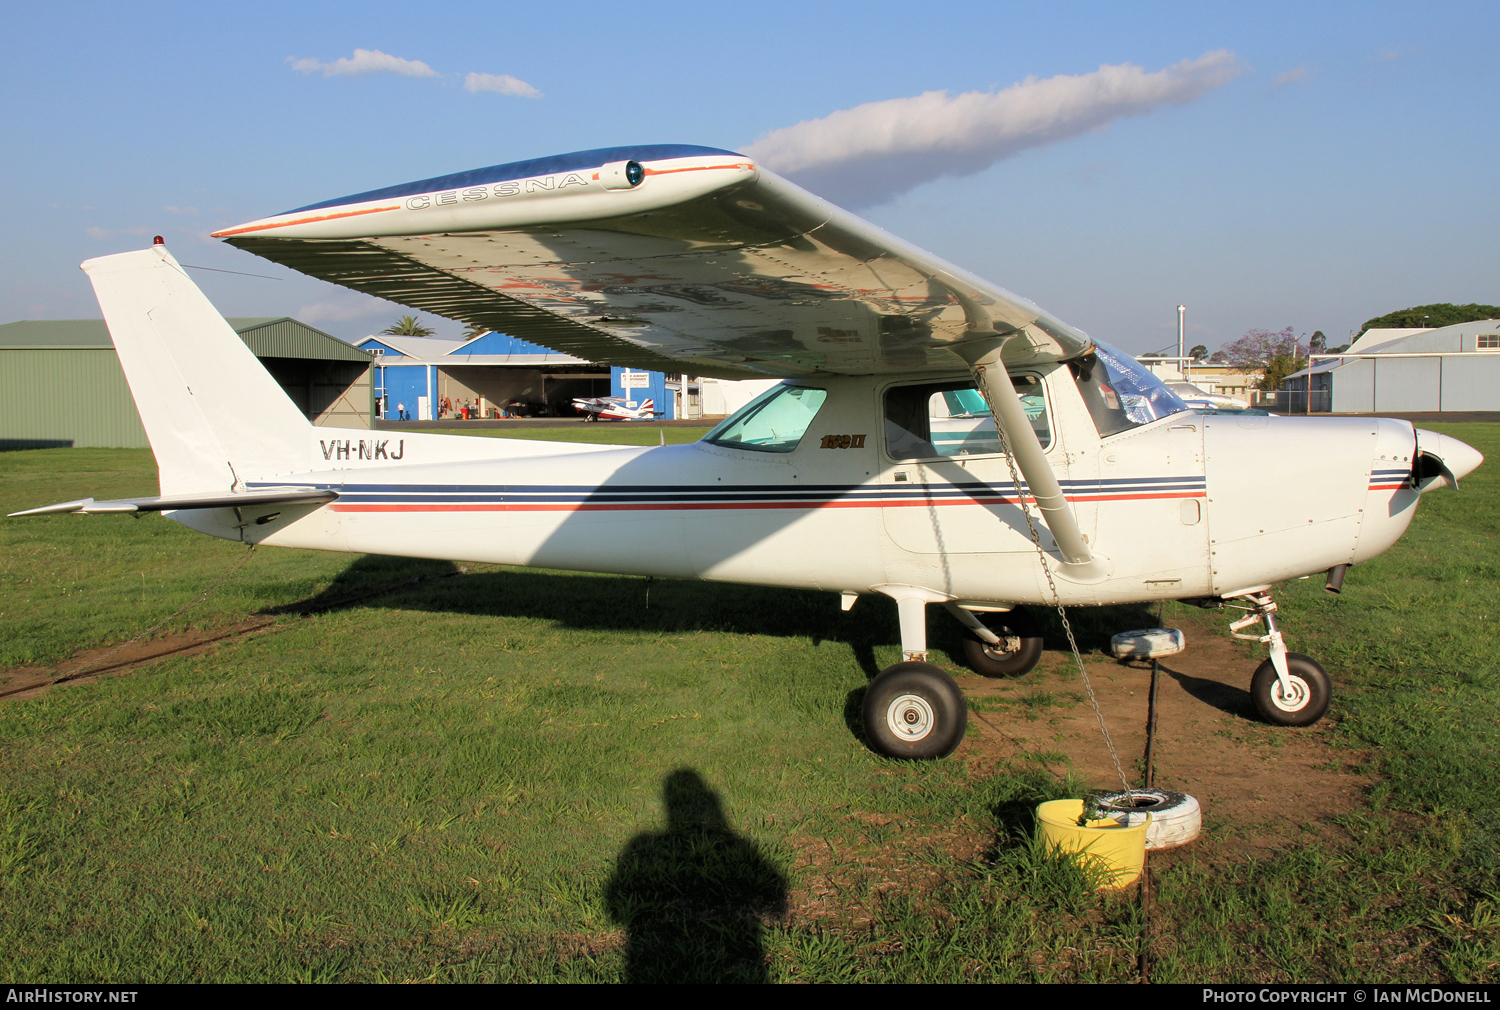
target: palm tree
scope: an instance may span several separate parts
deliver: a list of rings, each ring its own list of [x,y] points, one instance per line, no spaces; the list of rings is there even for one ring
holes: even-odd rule
[[[476,323],[470,322],[467,326],[463,336],[464,341],[468,341],[484,335],[491,332],[491,328],[481,323]]]
[[[435,330],[420,323],[415,315],[400,316],[397,321],[380,332],[384,335],[389,335],[423,337],[432,336]]]

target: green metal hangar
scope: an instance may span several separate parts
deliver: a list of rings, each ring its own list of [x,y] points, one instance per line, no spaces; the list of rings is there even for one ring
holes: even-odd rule
[[[55,447],[146,447],[148,442],[103,319],[23,321],[0,325],[0,449]],[[314,425],[338,427],[372,428],[373,400],[373,356],[304,323],[285,317],[257,317],[226,320]]]

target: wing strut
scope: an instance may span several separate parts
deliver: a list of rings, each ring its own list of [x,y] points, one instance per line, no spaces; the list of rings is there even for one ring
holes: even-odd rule
[[[1109,559],[1094,554],[1081,531],[1076,518],[1044,453],[1001,359],[1002,346],[1013,335],[999,335],[995,343],[959,345],[953,348],[969,361],[978,385],[984,392],[997,424],[1054,539],[1064,561],[1054,569],[1060,576],[1079,583],[1101,582],[1113,572]]]

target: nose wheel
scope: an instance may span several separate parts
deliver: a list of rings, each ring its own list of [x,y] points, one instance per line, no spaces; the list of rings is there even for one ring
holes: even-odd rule
[[[1275,615],[1277,608],[1269,593],[1263,591],[1246,595],[1248,615],[1230,624],[1231,633],[1236,637],[1266,644],[1271,656],[1259,666],[1252,678],[1250,694],[1261,717],[1273,725],[1302,727],[1314,724],[1326,714],[1331,700],[1331,681],[1325,670],[1307,655],[1287,652]],[[1241,629],[1257,622],[1264,624],[1266,635],[1242,634]]]
[[[1317,722],[1327,713],[1331,699],[1331,682],[1323,668],[1308,656],[1294,653],[1286,653],[1287,683],[1285,688],[1272,661],[1268,659],[1258,667],[1252,679],[1251,694],[1258,711],[1268,723],[1285,726],[1307,726]]]

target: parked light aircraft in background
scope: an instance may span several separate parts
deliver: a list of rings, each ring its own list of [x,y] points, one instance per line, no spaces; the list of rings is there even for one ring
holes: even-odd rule
[[[622,397],[601,397],[597,398],[576,398],[571,402],[575,409],[584,414],[584,421],[615,420],[651,420],[660,415],[654,408],[654,400],[648,399],[637,405]]]
[[[1482,457],[1465,443],[1391,419],[1211,415],[1192,410],[1135,361],[1012,294],[906,243],[726,150],[661,146],[600,150],[492,167],[331,200],[218,232],[228,243],[334,283],[603,363],[727,378],[784,378],[696,443],[640,449],[311,426],[162,246],[85,262],[160,467],[160,497],[103,502],[88,499],[19,513],[161,511],[194,530],[249,543],[806,588],[841,594],[846,609],[863,593],[896,600],[904,660],[872,680],[863,711],[869,739],[886,755],[947,755],[965,732],[966,704],[954,681],[926,660],[926,607],[938,603],[965,626],[967,658],[980,673],[1014,676],[1032,668],[1042,648],[1022,604],[1086,606],[1178,599],[1237,604],[1247,612],[1233,630],[1262,621],[1270,656],[1250,680],[1258,710],[1274,724],[1309,725],[1328,709],[1330,680],[1314,660],[1286,651],[1269,590],[1275,582],[1324,571],[1336,591],[1347,568],[1385,551],[1408,526],[1421,493],[1457,483]],[[1024,508],[1042,519],[1033,535]]]

